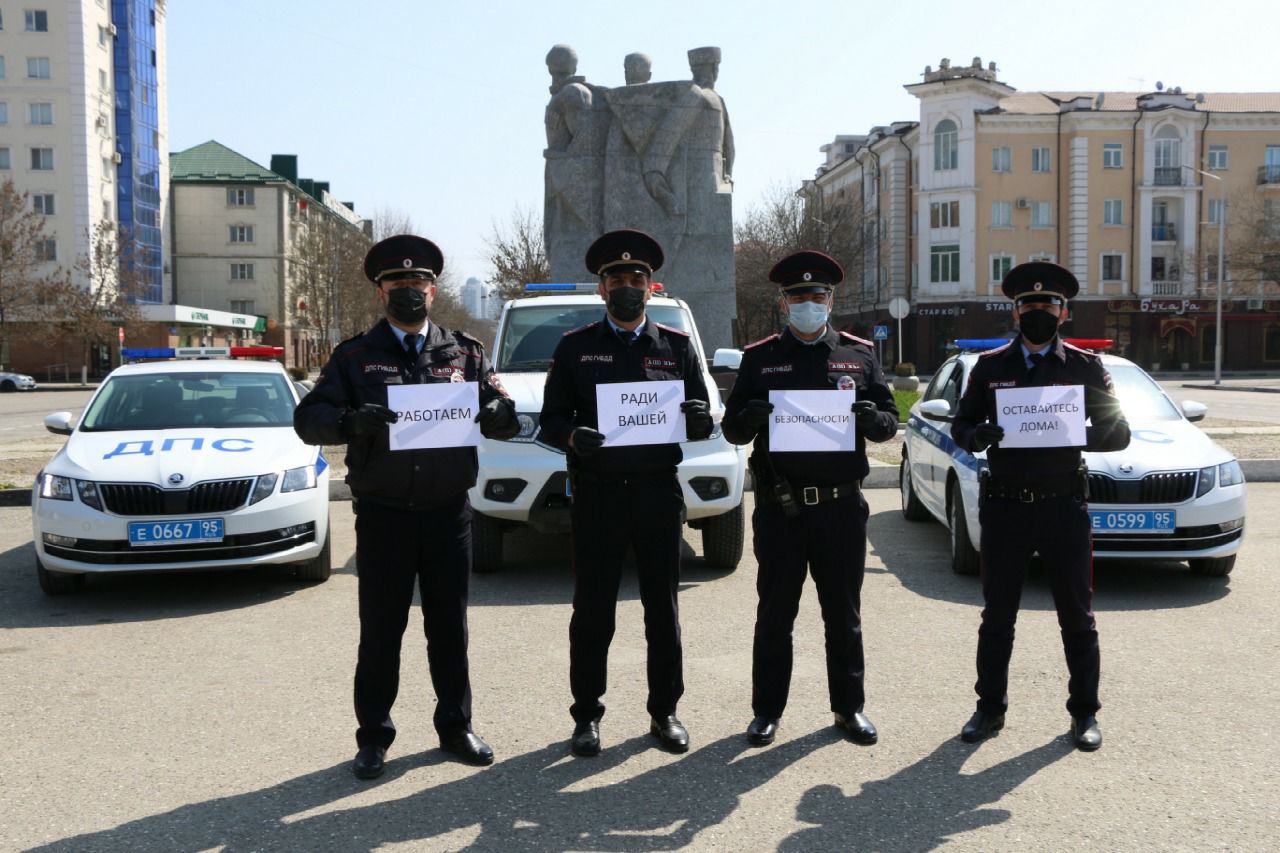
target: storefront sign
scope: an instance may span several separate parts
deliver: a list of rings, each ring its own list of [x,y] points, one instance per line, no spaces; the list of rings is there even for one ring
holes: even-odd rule
[[[1135,300],[1116,300],[1108,302],[1108,310],[1113,313],[1170,313],[1180,315],[1190,313],[1207,313],[1216,310],[1216,303],[1205,300],[1175,299],[1152,299]]]

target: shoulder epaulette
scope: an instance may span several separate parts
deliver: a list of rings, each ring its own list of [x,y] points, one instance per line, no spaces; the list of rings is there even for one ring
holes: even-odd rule
[[[764,338],[748,344],[743,347],[744,351],[754,348],[779,338],[779,333],[774,333]]]
[[[595,327],[599,325],[601,321],[597,320],[583,325],[565,332],[564,336],[572,335]]]
[[[1016,341],[1010,340],[1009,342],[999,347],[989,350],[981,352],[978,354],[980,358],[994,355],[1002,353],[1009,349],[1010,346]]]
[[[469,333],[459,330],[453,330],[452,332],[455,337],[460,338],[470,343],[483,347],[483,342]]]
[[[1061,341],[1064,350],[1068,350],[1090,358],[1099,358],[1098,353],[1076,346],[1066,341]]]
[[[684,337],[689,337],[689,332],[654,321],[654,325],[658,328]]]
[[[844,331],[840,331],[839,333],[841,337],[852,340],[856,343],[870,347],[874,349],[874,343],[865,339],[856,336]]]
[[[349,344],[363,337],[367,334],[367,330],[359,332],[352,336],[340,342],[336,345],[339,347]]]

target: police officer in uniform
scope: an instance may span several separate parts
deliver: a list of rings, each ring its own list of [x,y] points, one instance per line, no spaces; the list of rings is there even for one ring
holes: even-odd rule
[[[1049,575],[1069,672],[1068,701],[1074,744],[1083,751],[1097,750],[1103,741],[1097,722],[1100,655],[1092,602],[1091,522],[1087,509],[1087,479],[1079,447],[1001,448],[1004,430],[997,421],[996,389],[1058,385],[1084,385],[1087,418],[1087,451],[1112,451],[1127,448],[1131,433],[1114,394],[1110,376],[1097,356],[1062,341],[1058,329],[1068,318],[1068,300],[1078,292],[1078,282],[1069,270],[1049,262],[1030,262],[1012,268],[1001,283],[1004,294],[1014,301],[1013,314],[1021,335],[1004,346],[983,354],[974,367],[951,430],[958,448],[974,453],[986,450],[989,469],[980,486],[981,574],[984,602],[977,652],[977,709],[961,731],[965,742],[977,742],[1003,728],[1007,706],[1008,667],[1013,645],[1014,629],[1027,564],[1034,552],[1040,553]]]
[[[870,342],[835,329],[829,321],[834,289],[844,278],[840,264],[820,251],[801,251],[784,258],[771,270],[770,279],[781,286],[780,306],[788,315],[788,328],[747,347],[722,420],[725,437],[737,444],[755,443],[751,460],[756,504],[752,520],[759,600],[753,647],[753,718],[746,732],[751,745],[772,743],[788,698],[793,656],[792,629],[807,572],[813,574],[824,622],[829,695],[836,726],[856,743],[875,744],[878,731],[864,713],[864,661],[860,616],[860,595],[864,571],[868,506],[859,489],[869,470],[864,441],[885,441],[897,433],[898,412]],[[854,452],[771,452],[769,444],[770,390],[856,390],[852,411],[855,421],[856,445]]]
[[[706,439],[714,429],[702,369],[688,334],[647,318],[645,308],[653,293],[651,274],[662,266],[663,250],[652,237],[637,230],[617,230],[599,237],[586,252],[586,268],[599,279],[598,292],[606,306],[605,318],[567,333],[555,349],[540,416],[541,440],[566,451],[572,489],[573,560],[575,583],[570,633],[570,676],[574,730],[570,747],[576,756],[592,756],[600,751],[599,722],[604,713],[608,649],[613,636],[621,567],[629,545],[634,551],[645,625],[650,731],[668,751],[687,751],[689,735],[675,713],[684,688],[677,596],[682,545],[683,495],[676,475],[682,452],[678,443],[610,447],[598,428],[596,387],[601,384],[644,381],[683,380],[687,439]]]
[[[387,315],[370,330],[338,345],[313,388],[295,412],[295,430],[305,442],[317,445],[347,444],[347,481],[353,494],[356,520],[360,640],[354,687],[358,750],[352,769],[357,778],[375,778],[383,773],[385,753],[397,734],[389,712],[398,692],[400,652],[416,579],[420,589],[430,671],[437,701],[433,720],[443,749],[472,764],[492,764],[493,750],[472,732],[466,614],[471,556],[471,511],[466,492],[476,482],[477,458],[474,447],[390,451],[388,427],[399,417],[386,406],[388,385],[471,381],[479,386],[480,411],[476,418],[485,437],[506,439],[519,432],[514,406],[497,380],[478,340],[427,321],[444,256],[435,244],[418,236],[398,235],[379,242],[366,255],[364,268]]]

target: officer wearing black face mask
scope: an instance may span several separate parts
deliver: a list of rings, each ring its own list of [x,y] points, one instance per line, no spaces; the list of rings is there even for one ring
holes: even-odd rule
[[[678,443],[610,447],[598,427],[596,387],[606,383],[682,380],[687,440],[706,439],[714,429],[702,369],[688,334],[646,318],[645,306],[653,294],[650,275],[662,265],[663,253],[657,242],[641,231],[623,230],[606,233],[592,244],[585,257],[588,270],[599,277],[598,293],[607,305],[604,319],[567,333],[556,348],[547,378],[540,422],[540,439],[566,451],[573,495],[572,518],[575,586],[570,633],[570,677],[575,727],[570,748],[576,756],[592,756],[600,751],[599,721],[604,713],[608,649],[613,635],[621,568],[628,546],[634,550],[648,645],[648,703],[652,734],[668,751],[686,752],[689,735],[674,713],[684,688],[677,602],[684,504],[676,469],[683,456]]]
[[[1067,301],[1077,293],[1079,284],[1071,272],[1053,263],[1031,262],[1012,268],[1001,283],[1004,294],[1013,300],[1020,336],[1003,347],[983,354],[975,364],[951,430],[957,446],[974,454],[987,449],[988,471],[980,485],[981,571],[984,602],[977,652],[977,709],[960,734],[965,742],[978,742],[1003,727],[1007,705],[1008,666],[1012,653],[1014,630],[1027,563],[1037,551],[1049,572],[1069,672],[1068,701],[1074,744],[1083,751],[1099,749],[1103,738],[1097,722],[1100,655],[1092,602],[1091,524],[1087,509],[1087,480],[1079,447],[1001,448],[1005,433],[997,418],[996,389],[1056,385],[1083,385],[1087,419],[1086,451],[1115,451],[1128,446],[1131,433],[1113,391],[1111,378],[1098,357],[1061,340],[1057,329],[1068,317]]]
[[[477,458],[474,447],[390,450],[388,427],[398,416],[387,407],[388,385],[473,382],[479,385],[480,411],[476,418],[485,437],[507,440],[519,432],[515,410],[476,338],[427,322],[436,279],[443,266],[443,255],[431,240],[402,234],[377,243],[366,255],[364,268],[387,315],[370,330],[339,345],[295,413],[295,429],[305,442],[318,445],[348,444],[346,480],[353,494],[356,513],[358,591],[361,632],[355,683],[358,752],[351,768],[358,778],[375,778],[383,773],[385,753],[397,734],[389,712],[398,692],[401,640],[407,624],[415,580],[419,583],[432,682],[437,698],[434,720],[442,748],[471,764],[490,764],[493,750],[472,732],[466,615],[471,557],[471,511],[466,492],[476,482]]]

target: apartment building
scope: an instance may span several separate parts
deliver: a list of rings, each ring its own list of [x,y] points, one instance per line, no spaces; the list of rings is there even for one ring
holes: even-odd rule
[[[1219,297],[1222,303],[1224,368],[1280,367],[1280,92],[1202,93],[1158,85],[1155,92],[1020,92],[998,79],[996,66],[975,58],[970,66],[926,67],[922,81],[904,87],[920,101],[917,119],[872,128],[865,136],[839,136],[821,149],[827,159],[801,190],[824,207],[846,205],[861,222],[863,263],[837,301],[837,321],[869,337],[873,325],[899,326],[887,316],[888,300],[904,296],[913,308],[902,324],[903,359],[929,370],[945,358],[947,342],[962,337],[998,337],[1012,330],[1009,308],[998,283],[1010,266],[1030,260],[1049,259],[1070,268],[1082,284],[1068,329],[1073,336],[1112,338],[1121,354],[1158,369],[1202,369],[1213,366]],[[897,340],[887,352],[896,360]]]

